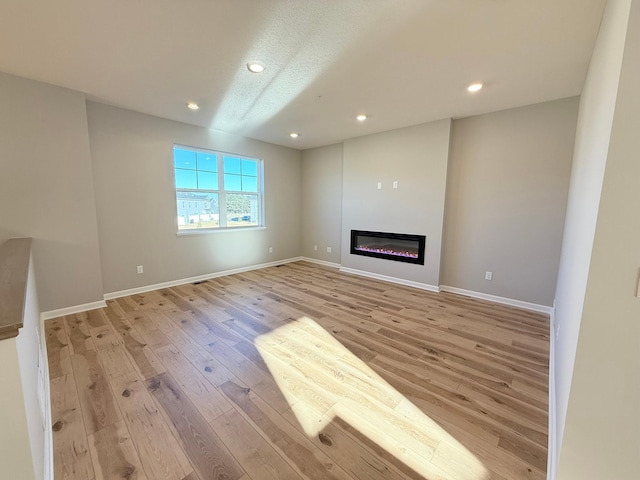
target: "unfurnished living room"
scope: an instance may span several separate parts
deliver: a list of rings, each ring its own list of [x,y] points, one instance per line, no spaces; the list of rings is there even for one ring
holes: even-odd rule
[[[633,209],[640,204],[640,7],[638,0],[70,0],[50,1],[0,0],[0,366],[0,478],[16,480],[409,480],[638,480],[640,469],[640,223]]]

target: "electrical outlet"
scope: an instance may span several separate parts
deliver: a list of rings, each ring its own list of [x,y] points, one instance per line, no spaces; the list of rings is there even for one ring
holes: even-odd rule
[[[398,187],[398,181],[393,181],[393,189],[397,189]]]
[[[318,246],[316,245],[313,246],[314,251],[317,251],[318,250]]]
[[[377,189],[382,189],[382,182],[377,182]]]
[[[486,273],[485,271],[485,280],[492,280],[492,272],[487,271]]]
[[[140,266],[137,266],[137,274],[142,274],[144,273],[144,269],[142,265],[138,265]]]
[[[273,247],[269,247],[268,250],[268,251],[270,254],[273,253]]]
[[[326,247],[327,254],[328,253],[332,253],[332,248],[330,247]]]

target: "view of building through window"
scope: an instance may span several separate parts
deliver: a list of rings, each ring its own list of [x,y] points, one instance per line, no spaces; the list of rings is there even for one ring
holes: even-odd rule
[[[248,158],[230,154],[181,146],[174,146],[174,163],[177,209],[177,223],[179,231],[199,229],[213,229],[258,226],[263,226],[262,203],[262,161],[258,159]]]

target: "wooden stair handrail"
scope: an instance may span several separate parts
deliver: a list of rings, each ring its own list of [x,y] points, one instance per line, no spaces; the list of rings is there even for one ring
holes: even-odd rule
[[[0,340],[16,337],[23,325],[24,308],[25,304],[32,240],[31,238],[16,238],[8,240],[0,246]]]

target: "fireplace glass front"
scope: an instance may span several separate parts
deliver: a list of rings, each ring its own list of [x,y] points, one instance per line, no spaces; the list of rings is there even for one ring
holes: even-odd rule
[[[350,253],[353,254],[409,263],[424,265],[425,259],[425,249],[426,237],[422,235],[417,235],[394,233],[351,230],[351,244]]]

